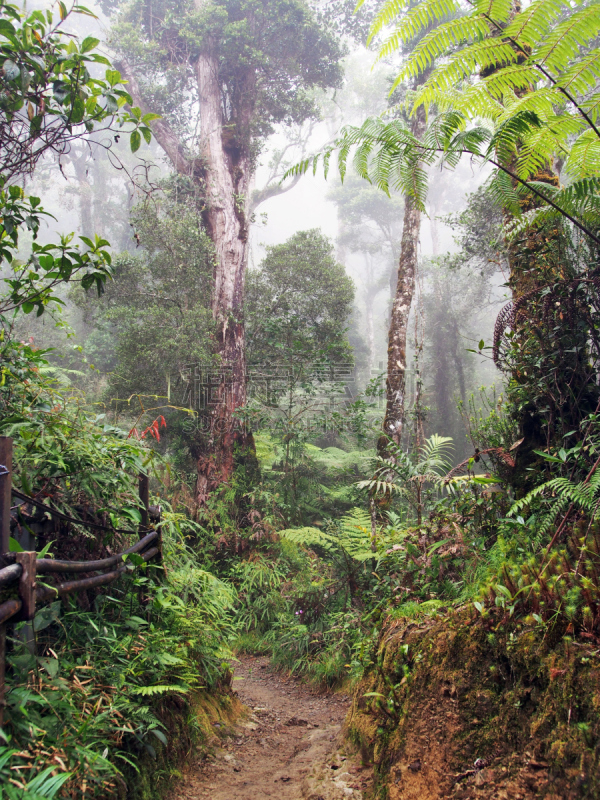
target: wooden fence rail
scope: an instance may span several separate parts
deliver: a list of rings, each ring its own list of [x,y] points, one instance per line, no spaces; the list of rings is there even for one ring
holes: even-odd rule
[[[11,598],[0,604],[0,728],[3,724],[5,704],[6,628],[8,622],[33,621],[38,606],[69,594],[109,584],[120,576],[137,568],[134,564],[125,560],[128,555],[139,554],[145,563],[153,559],[162,559],[162,552],[160,531],[149,528],[151,522],[160,523],[160,507],[149,506],[148,476],[141,474],[139,478],[139,494],[142,505],[142,521],[139,527],[139,541],[122,552],[103,559],[84,561],[57,560],[46,558],[39,559],[35,552],[9,553],[11,498],[13,494],[61,519],[95,529],[111,530],[96,523],[72,518],[12,488],[12,438],[0,436],[0,558],[6,566],[0,569],[0,590],[15,585],[18,596]],[[55,586],[37,586],[37,575],[97,572],[101,574],[60,583]],[[133,531],[113,531],[117,533],[133,533]]]

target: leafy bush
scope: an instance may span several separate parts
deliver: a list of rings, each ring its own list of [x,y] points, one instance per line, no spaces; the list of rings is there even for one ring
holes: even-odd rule
[[[236,595],[233,589],[200,568],[193,554],[182,540],[172,539],[168,530],[164,533],[166,580],[158,585],[147,575],[111,586],[110,593],[96,598],[94,611],[81,611],[73,601],[62,610],[60,600],[38,613],[34,622],[36,649],[32,653],[19,637],[13,639],[9,658],[6,735],[9,745],[1,767],[17,787],[42,786],[49,761],[62,779],[54,787],[58,797],[80,798],[122,796],[125,789],[124,771],[131,781],[143,753],[155,759],[157,747],[168,745],[166,721],[169,710],[187,711],[190,736],[194,736],[193,696],[201,688],[213,689],[229,675],[230,644],[236,631],[230,612]]]

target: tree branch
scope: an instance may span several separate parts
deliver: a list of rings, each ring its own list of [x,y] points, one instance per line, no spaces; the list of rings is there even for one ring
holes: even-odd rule
[[[249,213],[253,213],[257,209],[259,205],[276,196],[286,193],[296,186],[302,176],[300,174],[296,174],[291,182],[284,188],[280,183],[273,183],[253,192],[249,204]]]
[[[161,118],[151,123],[152,134],[171,162],[176,172],[183,175],[190,175],[194,172],[195,160],[189,156],[179,138],[165,119]],[[123,58],[115,62],[115,66],[127,82],[127,90],[132,97],[135,105],[139,107],[143,115],[151,111],[143,99],[142,93],[137,79],[131,66],[127,59]]]

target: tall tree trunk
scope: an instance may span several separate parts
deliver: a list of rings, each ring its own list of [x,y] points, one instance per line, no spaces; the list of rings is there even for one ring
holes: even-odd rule
[[[197,462],[197,501],[204,504],[212,490],[231,479],[238,456],[253,471],[257,466],[253,438],[234,414],[246,404],[245,336],[243,314],[244,286],[248,255],[247,197],[253,173],[248,147],[241,144],[249,130],[256,90],[252,85],[253,75],[248,75],[245,96],[247,101],[231,124],[224,125],[216,48],[209,40],[196,64],[196,76],[199,92],[201,141],[199,158],[193,158],[165,119],[153,123],[153,135],[178,173],[188,176],[201,188],[204,199],[203,221],[215,249],[214,280],[211,308],[215,324],[214,351],[217,363],[208,369],[201,368],[199,394],[207,399],[207,406],[199,411],[204,416],[190,445]],[[121,74],[128,79],[128,90],[144,114],[150,110],[145,104],[134,72],[124,59],[117,64]]]
[[[374,316],[374,302],[376,297],[379,292],[379,287],[371,285],[367,290],[365,294],[365,319],[366,333],[368,352],[368,375],[371,376],[375,361],[375,339]]]
[[[88,175],[89,165],[88,158],[90,154],[85,142],[81,154],[73,154],[72,161],[76,178],[79,183],[78,189],[81,230],[82,234],[88,237],[92,237],[95,232],[92,220],[93,194]]]
[[[389,329],[386,392],[386,410],[383,427],[384,435],[379,438],[378,452],[385,456],[388,436],[397,444],[400,444],[404,424],[407,360],[406,355],[408,323],[415,288],[421,215],[413,196],[406,195],[405,200],[402,240],[398,268],[398,276]],[[411,129],[414,136],[419,138],[424,134],[426,123],[424,111],[421,106],[412,121]]]
[[[560,327],[552,312],[546,309],[547,299],[540,293],[544,286],[554,283],[564,277],[562,262],[563,237],[560,222],[531,224],[520,236],[506,239],[510,275],[508,282],[516,311],[514,315],[511,348],[516,357],[512,359],[510,393],[514,394],[516,386],[527,401],[518,403],[515,418],[518,424],[520,443],[515,452],[515,466],[511,480],[518,497],[522,496],[535,486],[538,479],[536,467],[542,460],[535,452],[549,446],[554,432],[553,405],[544,398],[538,386],[537,369],[544,369],[546,386],[552,379],[551,370],[553,358],[548,360],[551,351],[558,351],[556,332]],[[556,186],[559,178],[549,169],[541,169],[533,180]],[[532,193],[521,200],[522,210],[526,212],[538,206],[539,202]],[[505,214],[505,225],[510,226],[515,220],[508,210]],[[558,383],[564,382],[570,370],[565,363],[566,370],[562,370]],[[585,334],[579,344],[585,349]],[[576,348],[577,330],[572,345]],[[529,385],[531,390],[523,392],[523,388]],[[514,169],[514,162],[507,165]],[[550,395],[555,387],[550,386]],[[532,369],[532,362],[538,366]]]
[[[214,287],[211,307],[215,325],[215,353],[219,360],[219,382],[211,390],[207,412],[206,434],[201,443],[196,443],[198,464],[197,496],[200,502],[205,502],[211,490],[230,479],[234,469],[236,448],[241,454],[253,445],[251,435],[247,434],[242,423],[235,418],[235,412],[246,404],[246,368],[243,311],[245,274],[248,256],[248,227],[246,211],[247,195],[252,174],[249,156],[223,126],[221,98],[218,76],[218,64],[214,49],[209,46],[196,62],[201,114],[201,155],[204,162],[205,199],[204,222],[215,249]],[[238,120],[239,127],[250,120]]]

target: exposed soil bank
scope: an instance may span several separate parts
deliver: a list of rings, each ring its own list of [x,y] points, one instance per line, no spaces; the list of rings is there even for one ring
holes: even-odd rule
[[[192,762],[183,780],[171,791],[170,800],[199,800],[204,797],[213,800],[260,800],[271,797],[280,800],[340,800],[344,798],[362,799],[369,785],[370,771],[361,766],[360,759],[346,752],[342,736],[342,726],[350,704],[347,695],[316,694],[297,680],[272,672],[266,657],[243,656],[236,669],[234,688],[250,712],[231,728],[214,723],[220,738],[215,737],[212,751]]]
[[[510,620],[510,627],[497,625],[493,629],[465,609],[447,616],[422,621],[391,619],[383,626],[375,664],[355,691],[348,727],[350,737],[363,751],[363,758],[375,762],[375,787],[372,796],[389,800],[434,800],[452,798],[487,800],[575,800],[600,797],[600,650],[597,642],[575,641],[561,631],[542,630]]]

